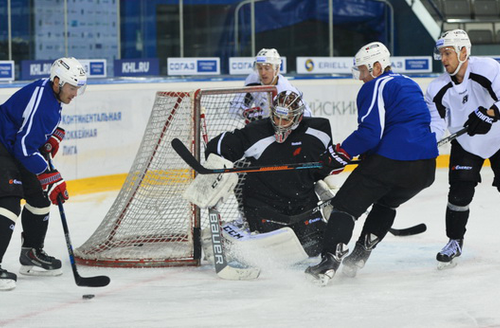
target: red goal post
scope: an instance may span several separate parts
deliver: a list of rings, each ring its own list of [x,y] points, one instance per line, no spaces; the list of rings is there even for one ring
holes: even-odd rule
[[[204,159],[204,148],[200,115],[204,114],[208,137],[212,138],[223,132],[244,127],[244,119],[234,111],[236,104],[249,93],[267,96],[269,106],[276,93],[276,88],[272,86],[254,86],[241,88],[222,88],[200,89],[193,91],[157,91],[152,111],[140,146],[128,175],[116,199],[101,223],[96,230],[83,245],[74,250],[77,264],[114,267],[144,267],[195,266],[200,264],[201,256],[200,230],[208,225],[208,211],[199,209],[181,197],[183,193],[197,174],[177,155],[170,145],[172,138],[179,138],[185,145],[189,145],[194,156],[203,163]],[[237,218],[239,214],[238,208],[241,185],[236,188],[234,195],[220,207],[221,215],[224,220],[232,220]],[[243,160],[235,165],[246,165]],[[244,184],[244,174],[240,179]]]

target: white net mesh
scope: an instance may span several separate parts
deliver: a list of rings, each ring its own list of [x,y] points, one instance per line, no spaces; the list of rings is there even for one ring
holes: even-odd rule
[[[268,100],[275,91],[275,87],[249,87],[229,89],[204,89],[191,92],[158,92],[148,124],[138,152],[126,180],[115,201],[96,231],[84,244],[75,250],[75,258],[79,264],[102,266],[155,267],[160,266],[199,265],[201,252],[199,240],[199,230],[206,225],[207,211],[200,212],[197,208],[182,198],[182,194],[194,178],[195,174],[171,147],[171,140],[178,137],[186,146],[191,148],[193,154],[204,162],[204,147],[203,143],[204,125],[200,120],[200,114],[204,113],[208,138],[212,138],[225,131],[230,131],[244,126],[244,119],[230,110],[234,97],[240,98],[249,92],[268,93]],[[238,199],[241,187],[235,189],[235,194],[219,208],[224,221],[238,218]],[[235,165],[246,165],[242,162]],[[244,181],[243,174],[240,180]]]

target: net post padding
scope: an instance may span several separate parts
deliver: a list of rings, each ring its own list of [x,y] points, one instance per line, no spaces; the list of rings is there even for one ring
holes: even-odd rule
[[[193,154],[204,163],[204,147],[201,141],[200,122],[200,113],[203,108],[209,139],[225,131],[230,131],[244,126],[244,120],[237,115],[231,114],[229,110],[233,99],[240,94],[259,92],[267,93],[270,100],[276,93],[276,87],[258,87],[200,89],[188,92],[157,92],[149,120],[137,154],[125,181],[113,204],[99,226],[86,242],[75,250],[75,258],[78,264],[113,267],[148,267],[193,266],[199,265],[201,257],[200,230],[206,226],[206,210],[202,211],[182,198],[183,192],[195,177],[195,172],[175,153],[170,144],[172,138],[177,138],[190,147]],[[223,219],[236,219],[238,215],[238,190],[220,209]]]

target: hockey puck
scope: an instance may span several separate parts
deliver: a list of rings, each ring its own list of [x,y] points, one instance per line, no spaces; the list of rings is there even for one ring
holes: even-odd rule
[[[81,297],[84,299],[91,299],[95,297],[95,295],[93,294],[85,294]]]

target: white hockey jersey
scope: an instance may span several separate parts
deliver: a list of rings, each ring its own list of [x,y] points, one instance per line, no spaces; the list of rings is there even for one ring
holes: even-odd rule
[[[431,113],[431,130],[436,133],[437,140],[441,139],[447,128],[451,134],[461,130],[470,113],[482,106],[488,109],[494,105],[500,109],[500,64],[491,58],[470,57],[464,79],[461,84],[455,84],[447,72],[432,81],[428,87],[425,98],[427,104]],[[465,134],[457,138],[460,145],[468,152],[486,159],[490,157],[500,149],[500,122],[495,122],[488,134],[471,136]]]
[[[259,107],[264,111],[262,116],[267,117],[269,116],[269,107],[272,100],[266,98],[267,93],[253,93],[251,94],[240,94],[236,95],[230,105],[230,113],[241,116],[244,110],[254,107]],[[277,93],[290,90],[300,95],[302,95],[285,77],[278,73],[278,82],[276,86]],[[255,86],[262,85],[259,76],[258,72],[253,72],[245,79],[245,86]],[[308,118],[312,116],[311,110],[307,102],[303,99],[305,105],[304,116]]]

